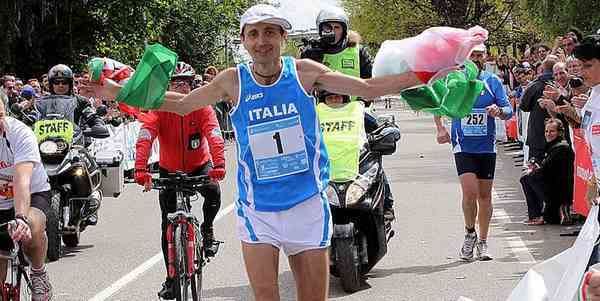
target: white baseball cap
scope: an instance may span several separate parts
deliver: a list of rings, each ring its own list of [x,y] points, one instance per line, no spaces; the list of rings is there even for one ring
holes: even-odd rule
[[[241,16],[240,25],[240,32],[242,32],[245,25],[250,24],[254,24],[262,22],[281,26],[286,31],[293,29],[291,23],[280,13],[278,9],[270,5],[263,4],[259,4],[251,7]]]
[[[472,52],[473,51],[486,52],[487,50],[486,46],[482,43],[477,45],[473,48]]]

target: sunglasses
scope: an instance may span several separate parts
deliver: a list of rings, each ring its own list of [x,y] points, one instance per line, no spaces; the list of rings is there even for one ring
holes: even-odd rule
[[[186,85],[190,85],[190,83],[186,81],[171,81],[170,84],[171,87],[176,88],[182,87],[182,86]]]
[[[52,84],[55,85],[67,85],[69,84],[68,81],[64,80],[56,80],[52,81]]]

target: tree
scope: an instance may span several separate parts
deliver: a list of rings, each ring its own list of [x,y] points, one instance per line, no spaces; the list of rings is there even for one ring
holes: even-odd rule
[[[522,21],[519,13],[521,4],[518,0],[343,0],[342,3],[350,15],[352,28],[360,32],[363,37],[373,48],[377,48],[384,40],[405,38],[419,33],[425,29],[434,26],[448,26],[462,28],[466,28],[479,25],[487,29],[490,33],[489,45],[507,45],[512,43],[526,41],[531,38],[530,32],[523,32],[522,28],[527,28],[514,25]]]
[[[564,35],[570,26],[575,26],[587,34],[595,33],[600,27],[600,14],[597,13],[600,6],[600,0],[566,0],[562,1],[542,0],[522,0],[529,16],[544,32],[549,39],[557,35]]]
[[[90,56],[106,56],[134,66],[141,56],[145,44],[159,42],[175,50],[181,58],[199,69],[204,68],[215,59],[215,53],[224,47],[233,32],[237,32],[239,16],[248,6],[256,2],[256,0],[62,0],[2,0],[0,4],[0,29],[6,34],[0,42],[0,74],[7,72],[17,73],[21,77],[39,76],[55,64],[62,63],[73,66],[75,70],[82,70]]]

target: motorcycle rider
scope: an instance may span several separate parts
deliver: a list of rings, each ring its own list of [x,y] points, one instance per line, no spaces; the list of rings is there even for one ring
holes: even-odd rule
[[[372,60],[366,48],[360,44],[360,36],[355,32],[349,31],[349,19],[345,12],[340,8],[334,7],[330,7],[321,10],[317,16],[316,23],[320,39],[317,41],[311,41],[308,46],[301,52],[301,58],[308,58],[324,64],[333,70],[343,73],[347,75],[367,79],[372,77]],[[384,204],[384,215],[387,220],[394,220],[395,216],[393,206],[393,196],[387,179],[384,175],[386,190],[386,194]],[[355,96],[350,98],[356,100]]]
[[[366,48],[360,44],[360,36],[356,33],[349,32],[349,18],[341,8],[333,7],[321,9],[316,20],[317,29],[319,34],[319,40],[315,41],[311,41],[301,54],[301,58],[308,58],[324,64],[333,70],[338,71],[347,75],[368,79],[372,77],[372,60]]]
[[[98,137],[107,137],[110,135],[106,126],[101,118],[95,114],[92,104],[87,98],[73,93],[74,82],[72,70],[67,66],[63,64],[52,66],[48,73],[49,88],[50,94],[41,98],[37,104],[37,108],[40,114],[40,119],[44,119],[49,114],[61,114],[66,119],[72,122],[79,132],[80,121],[85,121],[85,125]],[[90,215],[85,222],[88,225],[96,225],[98,217],[97,210],[100,204],[90,198],[87,208],[95,213]]]
[[[204,198],[203,211],[204,222],[200,225],[206,256],[213,257],[217,251],[218,246],[214,238],[213,222],[220,208],[221,203],[220,188],[217,181],[223,180],[225,173],[224,142],[213,107],[207,106],[183,116],[168,112],[158,111],[151,111],[145,120],[140,131],[136,147],[135,180],[138,184],[145,186],[145,191],[152,189],[151,176],[148,171],[147,164],[154,140],[158,137],[160,146],[159,167],[161,177],[167,177],[169,173],[180,171],[192,176],[207,175],[215,182],[203,187],[200,192]],[[195,71],[191,66],[183,62],[178,62],[168,90],[180,93],[187,94],[192,90],[195,77]],[[162,220],[162,248],[165,265],[167,267],[167,248],[166,231],[168,223],[167,215],[176,211],[175,191],[160,191],[159,198]],[[163,299],[175,299],[175,293],[176,279],[167,278],[158,295]]]
[[[4,104],[7,97],[0,89],[0,206],[0,224],[13,221],[14,225],[9,227],[8,231],[10,236],[0,235],[0,249],[5,250],[12,248],[14,242],[21,242],[25,254],[31,261],[31,270],[30,274],[32,295],[32,301],[47,301],[52,299],[52,287],[46,270],[45,263],[47,249],[46,224],[46,214],[49,210],[50,188],[47,176],[42,164],[35,135],[31,129],[16,119],[6,116]],[[0,283],[4,283],[7,271],[7,260],[0,260]]]

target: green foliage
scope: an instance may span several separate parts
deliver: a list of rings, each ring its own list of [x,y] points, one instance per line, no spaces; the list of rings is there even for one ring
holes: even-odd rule
[[[13,72],[23,77],[38,76],[54,64],[65,63],[80,71],[90,56],[107,56],[128,64],[135,66],[143,51],[144,45],[159,42],[177,52],[181,59],[193,65],[199,72],[216,60],[220,52],[229,52],[223,49],[237,33],[239,17],[247,7],[258,1],[252,0],[63,0],[59,1],[43,0],[1,0],[0,5],[0,29],[6,33],[0,44],[0,73]]]
[[[563,0],[559,1],[549,0],[521,0],[525,7],[528,15],[545,34],[547,39],[550,40],[557,35],[561,35],[565,34],[569,27],[574,26],[582,30],[584,34],[591,34],[596,32],[600,27],[600,0]]]
[[[522,13],[521,3],[516,0],[342,0],[343,5],[350,15],[352,28],[360,33],[368,45],[375,50],[384,40],[395,39],[400,39],[415,35],[432,26],[448,26],[462,28],[466,28],[479,25],[487,29],[490,33],[489,45],[505,46],[511,44],[515,44],[519,46],[534,39],[538,34],[531,22],[528,21]]]

